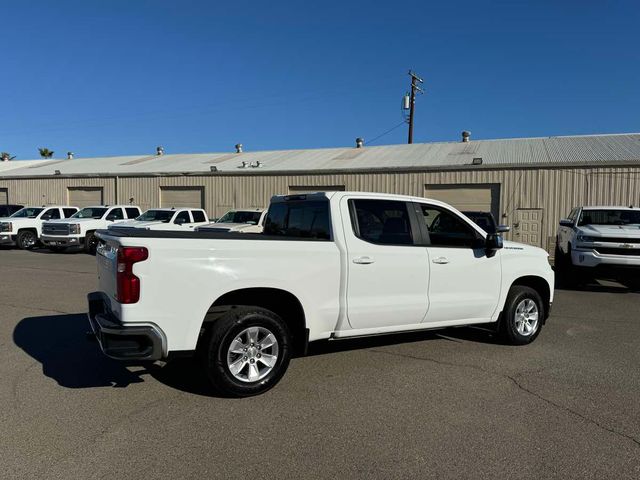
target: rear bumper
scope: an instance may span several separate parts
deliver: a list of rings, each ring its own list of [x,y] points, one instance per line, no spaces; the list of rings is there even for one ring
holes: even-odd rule
[[[104,354],[111,358],[119,360],[158,360],[167,357],[166,339],[164,333],[156,325],[123,325],[108,308],[109,304],[103,292],[93,292],[88,295],[89,312],[88,317],[91,328]]]
[[[62,236],[48,235],[42,235],[40,239],[41,243],[46,246],[63,246],[67,247],[74,246],[79,246],[83,244],[83,238],[79,237]]]

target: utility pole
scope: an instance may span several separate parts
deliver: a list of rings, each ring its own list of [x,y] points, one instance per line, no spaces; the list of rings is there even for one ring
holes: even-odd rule
[[[410,108],[409,121],[408,144],[413,144],[413,132],[414,120],[415,102],[416,92],[423,93],[423,90],[418,86],[418,82],[423,84],[423,80],[410,70],[408,73],[411,78]]]

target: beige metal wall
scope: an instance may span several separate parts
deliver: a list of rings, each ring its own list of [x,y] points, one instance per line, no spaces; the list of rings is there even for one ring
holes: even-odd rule
[[[73,178],[19,179],[0,180],[0,188],[7,188],[12,202],[33,204],[54,203],[66,203],[68,186],[103,186],[105,203],[129,203],[129,199],[144,209],[160,206],[160,186],[204,187],[204,207],[211,217],[221,216],[228,209],[236,207],[262,207],[267,205],[270,197],[275,194],[285,194],[297,186],[318,186],[319,191],[324,186],[343,186],[348,190],[396,193],[423,196],[426,185],[484,184],[500,184],[500,223],[513,224],[518,209],[542,209],[542,244],[552,251],[558,220],[567,215],[571,208],[577,205],[611,204],[616,205],[640,205],[640,167],[618,167],[610,168],[475,170],[464,170],[417,172],[321,174],[309,175],[235,175],[171,176],[107,178]]]

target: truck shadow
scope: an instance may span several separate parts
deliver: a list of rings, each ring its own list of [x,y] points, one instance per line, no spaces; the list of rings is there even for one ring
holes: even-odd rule
[[[141,372],[132,372],[122,363],[109,359],[102,354],[97,344],[88,340],[86,336],[88,325],[85,314],[62,314],[56,315],[23,318],[13,331],[13,342],[33,358],[41,363],[43,374],[57,381],[59,385],[68,388],[125,387],[132,383],[142,382],[141,373],[146,373],[146,369]]]
[[[13,332],[14,343],[42,365],[42,373],[65,388],[76,389],[101,387],[122,388],[134,383],[144,382],[144,376],[148,375],[166,386],[189,393],[212,397],[220,397],[209,384],[205,373],[195,358],[177,358],[166,362],[148,363],[128,363],[110,359],[103,354],[95,341],[88,340],[86,334],[88,326],[85,314],[61,314],[25,318],[18,323]],[[326,354],[391,345],[439,340],[455,342],[470,341],[484,343],[499,344],[493,333],[482,328],[463,327],[431,331],[411,332],[364,338],[314,342],[309,345],[308,356],[318,356]]]

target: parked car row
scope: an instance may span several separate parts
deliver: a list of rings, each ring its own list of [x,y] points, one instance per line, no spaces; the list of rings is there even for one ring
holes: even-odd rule
[[[91,206],[80,209],[72,206],[30,206],[6,205],[4,211],[8,215],[0,218],[0,245],[13,246],[23,249],[31,249],[37,246],[42,246],[56,252],[61,252],[73,247],[80,248],[91,254],[95,253],[97,244],[96,231],[107,229],[131,229],[181,231],[228,231],[250,233],[261,232],[265,209],[241,209],[229,211],[221,218],[213,222],[209,220],[205,211],[199,208],[160,208],[147,210],[143,214],[138,206],[130,205],[103,205]]]

